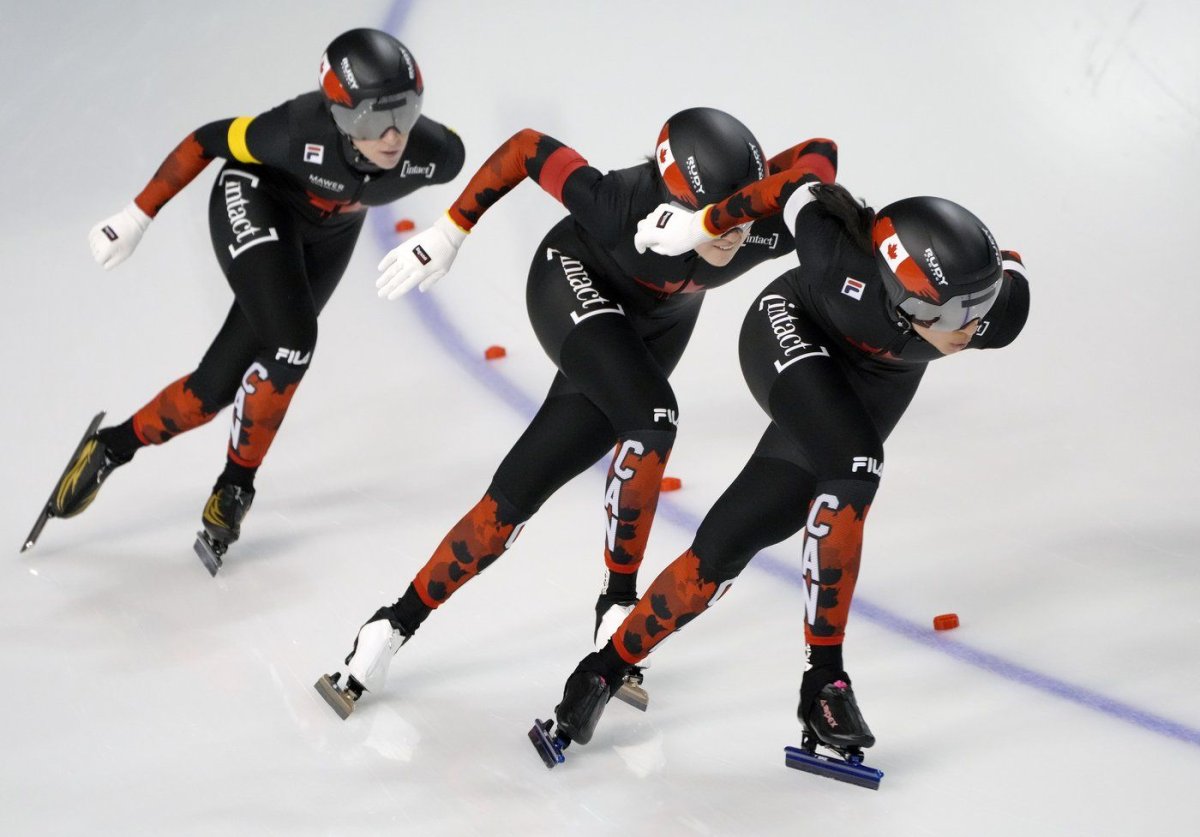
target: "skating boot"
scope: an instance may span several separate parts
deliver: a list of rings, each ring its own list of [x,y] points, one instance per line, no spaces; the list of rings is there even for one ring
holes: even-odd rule
[[[811,669],[805,672],[797,714],[804,728],[801,748],[785,747],[785,757],[787,766],[877,790],[884,773],[863,764],[862,749],[873,746],[875,739],[860,712],[847,674],[825,669]],[[818,744],[832,751],[837,755],[829,756],[815,751]]]
[[[535,719],[535,724],[527,735],[548,769],[564,761],[563,750],[571,743],[588,744],[609,700],[620,687],[620,677],[607,677],[600,671],[604,666],[597,652],[584,658],[566,682],[562,700],[555,709],[556,729],[554,721]]]
[[[237,541],[240,535],[240,526],[251,506],[255,495],[254,490],[231,484],[218,484],[214,488],[202,515],[203,531],[197,533],[194,551],[214,578],[223,564],[223,556],[231,544]]]
[[[596,623],[594,637],[596,650],[600,652],[615,632],[637,605],[637,598],[611,596],[601,593],[596,602]],[[616,693],[615,697],[641,711],[646,711],[648,704],[648,694],[642,686],[644,678],[643,670],[649,667],[649,660],[645,660],[639,665],[630,667]]]
[[[346,658],[346,684],[341,686],[342,672],[322,675],[315,684],[316,690],[343,720],[349,717],[364,691],[380,689],[384,685],[392,657],[409,638],[390,607],[379,609],[359,631],[351,652]]]
[[[100,487],[114,469],[128,461],[116,459],[98,437],[97,431],[105,415],[101,411],[93,418],[71,457],[64,471],[35,522],[20,551],[24,552],[35,544],[48,519],[52,517],[65,518],[80,514],[93,501]]]

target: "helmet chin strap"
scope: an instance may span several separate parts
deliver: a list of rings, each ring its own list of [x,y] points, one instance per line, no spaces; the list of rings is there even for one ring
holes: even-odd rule
[[[373,174],[383,170],[363,155],[354,143],[353,138],[343,132],[339,128],[338,133],[341,140],[343,157],[354,168],[365,173]]]

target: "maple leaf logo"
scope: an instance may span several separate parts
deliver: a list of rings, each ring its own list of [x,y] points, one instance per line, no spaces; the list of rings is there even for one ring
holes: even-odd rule
[[[889,260],[895,260],[897,256],[897,245],[893,243],[888,246],[888,256]]]
[[[659,163],[665,163],[667,154],[666,153],[666,148],[660,150],[659,155]]]

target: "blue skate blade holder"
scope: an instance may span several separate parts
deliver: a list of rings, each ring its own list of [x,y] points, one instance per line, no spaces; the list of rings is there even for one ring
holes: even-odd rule
[[[785,751],[785,766],[866,788],[877,790],[884,775],[882,771],[864,765],[860,754],[850,754],[846,759],[828,756],[801,748],[786,746]]]
[[[568,745],[557,736],[550,737],[549,732],[553,725],[553,721],[547,720],[535,719],[535,724],[528,733],[528,737],[549,770],[566,760],[562,750]]]

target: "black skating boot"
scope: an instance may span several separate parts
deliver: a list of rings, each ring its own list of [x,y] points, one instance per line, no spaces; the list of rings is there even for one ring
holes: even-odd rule
[[[598,597],[595,608],[596,616],[594,635],[596,650],[601,651],[618,628],[637,605],[638,598],[630,596],[620,596],[603,593]],[[613,696],[641,711],[646,711],[649,699],[648,694],[642,685],[644,680],[644,670],[649,667],[649,660],[644,660],[641,664],[629,667]]]
[[[240,536],[240,525],[250,509],[255,495],[255,491],[238,485],[225,484],[215,486],[202,514],[202,521],[205,529],[212,539],[228,545],[237,541]]]
[[[619,687],[621,678],[610,679],[595,669],[599,656],[597,652],[585,658],[566,681],[562,700],[555,709],[558,736],[568,743],[588,744],[609,700]]]
[[[875,738],[868,727],[858,706],[848,676],[844,671],[817,668],[806,671],[802,683],[798,716],[806,731],[816,738],[819,743],[843,751],[853,748],[868,748],[874,745]]]
[[[254,490],[239,485],[217,483],[207,502],[202,515],[203,531],[199,533],[193,549],[214,578],[223,564],[223,556],[231,544],[237,541],[240,536],[240,525],[251,507],[255,494]]]
[[[97,433],[92,433],[79,448],[53,491],[48,507],[50,515],[57,518],[66,518],[74,516],[85,510],[95,498],[102,484],[115,469],[130,460],[115,458]]]
[[[555,708],[555,721],[535,719],[535,724],[527,735],[547,767],[552,768],[566,759],[562,752],[573,742],[588,744],[609,700],[620,687],[627,665],[608,649],[604,652],[595,652],[584,658],[566,681],[562,700]]]
[[[882,771],[864,764],[862,748],[873,746],[875,739],[858,708],[847,674],[837,667],[824,666],[807,670],[803,677],[798,715],[804,729],[801,747],[785,747],[785,763],[790,767],[810,773],[871,789],[878,789],[884,775]],[[817,751],[818,746],[833,751],[832,756]]]

